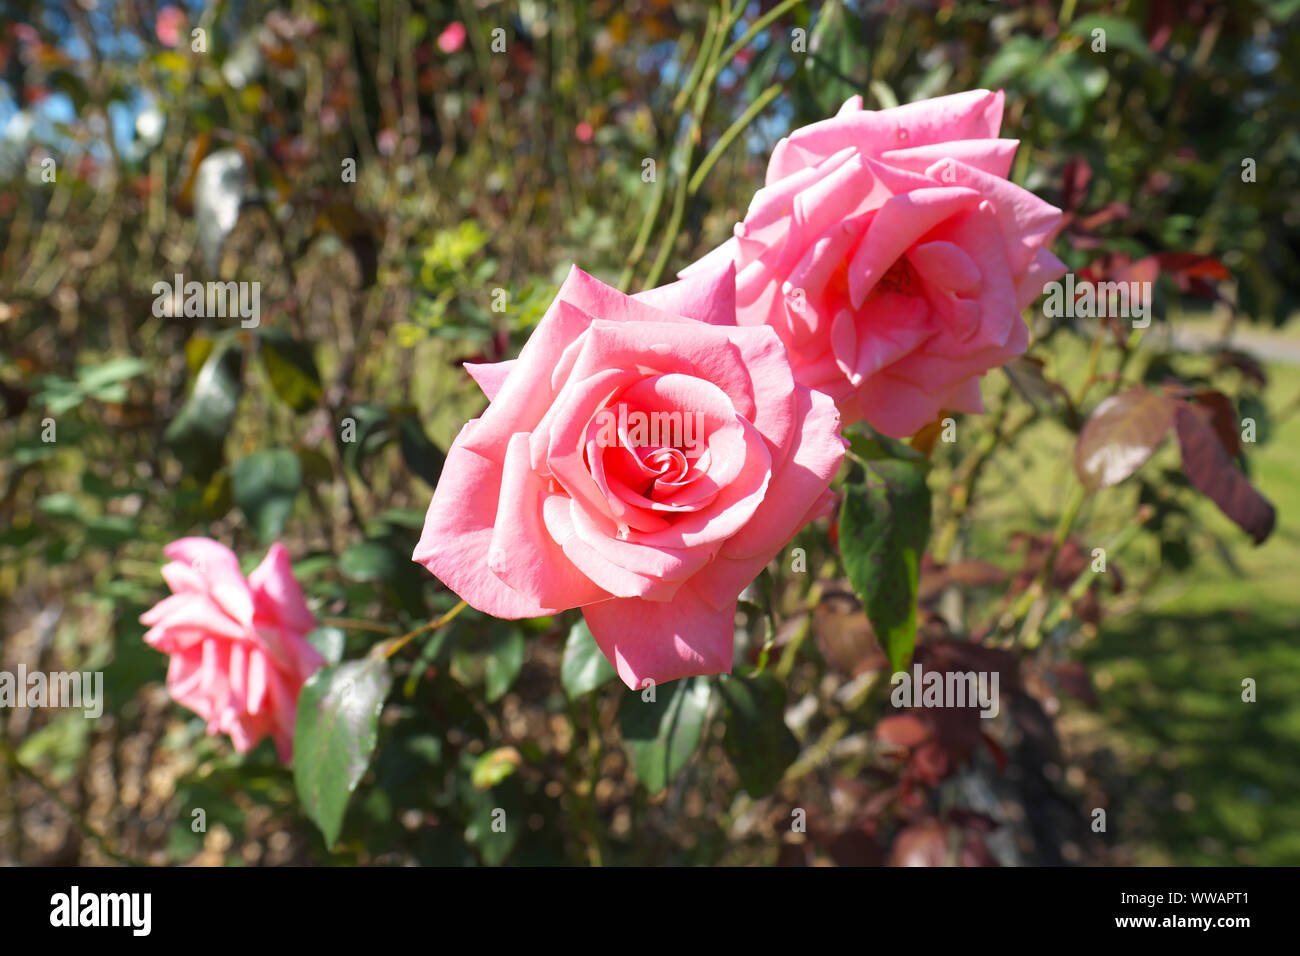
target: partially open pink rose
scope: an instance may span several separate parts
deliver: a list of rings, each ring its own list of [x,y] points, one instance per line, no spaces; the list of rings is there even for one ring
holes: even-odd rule
[[[245,580],[235,555],[223,545],[207,538],[191,537],[178,540],[163,548],[170,561],[161,571],[173,593],[140,617],[151,628],[143,637],[149,645],[171,656],[166,682],[172,697],[207,721],[209,734],[228,733],[237,751],[245,753],[270,734],[283,761],[291,758],[297,701],[302,685],[325,661],[304,638],[317,624],[294,577],[286,548],[274,543],[261,563]]]
[[[500,618],[540,616],[580,606],[599,646],[628,686],[730,670],[737,595],[826,501],[827,488],[844,455],[832,401],[795,383],[783,346],[771,329],[734,326],[734,271],[726,266],[631,298],[574,268],[517,360],[467,367],[492,402],[481,417],[465,425],[449,451],[414,557],[476,609]]]
[[[861,419],[895,438],[910,434],[936,418],[940,409],[981,412],[979,375],[1025,350],[1028,331],[1019,313],[1066,267],[1043,247],[1061,217],[1061,211],[1006,180],[1018,141],[998,138],[1004,95],[980,90],[874,111],[862,111],[860,96],[849,100],[836,117],[798,129],[777,145],[770,160],[765,187],[756,194],[734,237],[681,274],[716,268],[717,261],[733,261],[737,268],[737,322],[774,327],[789,349],[797,381],[832,395],[848,424]]]

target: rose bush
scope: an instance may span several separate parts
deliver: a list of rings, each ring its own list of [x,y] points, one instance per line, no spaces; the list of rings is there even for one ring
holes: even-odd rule
[[[244,579],[236,556],[227,547],[211,539],[192,537],[174,541],[163,550],[169,560],[161,573],[173,593],[141,616],[140,622],[150,627],[143,638],[150,646],[170,656],[166,685],[172,697],[207,721],[209,734],[228,733],[238,753],[247,752],[269,734],[283,762],[291,758],[297,700],[303,683],[325,662],[305,637],[317,625],[291,569],[287,550],[279,542],[272,545],[261,564]]]
[[[834,403],[795,382],[781,342],[770,329],[734,326],[734,274],[729,264],[630,298],[574,268],[517,360],[467,366],[491,401],[485,412],[463,428],[450,450],[413,557],[475,608],[500,618],[534,617],[580,606],[602,651],[628,686],[730,670],[737,596],[809,518],[828,505],[827,488],[844,455]],[[603,425],[629,413],[698,415],[704,426],[701,447],[600,440]]]
[[[680,275],[733,260],[737,269],[737,320],[741,325],[771,325],[789,350],[797,380],[834,397],[847,425],[862,419],[896,438],[914,433],[943,410],[981,412],[979,376],[1025,350],[1028,330],[1018,314],[1066,267],[1044,247],[1062,219],[1060,210],[1006,180],[1018,141],[998,138],[1004,94],[978,90],[876,111],[863,111],[860,96],[849,99],[836,117],[795,130],[774,148],[765,179],[733,237]]]

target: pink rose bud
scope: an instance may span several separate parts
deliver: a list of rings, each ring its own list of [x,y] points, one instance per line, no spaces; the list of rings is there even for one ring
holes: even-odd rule
[[[456,21],[447,26],[439,35],[436,42],[439,50],[445,54],[450,54],[459,50],[464,44],[467,33],[466,28],[462,22]]]
[[[186,22],[186,15],[184,11],[173,5],[166,5],[159,9],[155,21],[155,30],[160,42],[166,47],[176,47],[180,40],[180,31]]]
[[[978,90],[878,111],[862,111],[860,96],[849,99],[836,117],[798,129],[774,148],[763,187],[755,196],[734,237],[680,274],[714,267],[717,260],[734,262],[737,269],[737,322],[744,326],[772,326],[790,351],[796,380],[833,396],[847,424],[863,419],[895,438],[914,433],[944,410],[982,412],[979,376],[1024,351],[1028,332],[1020,314],[1066,267],[1045,248],[1061,220],[1061,211],[1006,180],[1018,141],[998,138],[1004,94]]]
[[[772,329],[734,325],[734,270],[726,264],[686,280],[629,297],[574,268],[516,360],[466,367],[492,401],[481,417],[465,425],[450,450],[413,557],[476,609],[500,618],[528,618],[581,606],[596,642],[628,687],[730,670],[737,596],[825,502],[825,493],[845,454],[833,401],[795,382],[782,344]]]
[[[206,538],[190,537],[171,542],[163,551],[170,560],[161,571],[173,593],[140,617],[141,622],[151,628],[143,637],[147,644],[171,656],[166,681],[171,697],[207,721],[209,734],[228,733],[237,751],[244,754],[270,734],[283,762],[291,758],[297,701],[302,685],[325,661],[304,637],[318,625],[293,575],[287,550],[279,543],[273,544],[262,562],[245,581],[236,556],[222,544]]]

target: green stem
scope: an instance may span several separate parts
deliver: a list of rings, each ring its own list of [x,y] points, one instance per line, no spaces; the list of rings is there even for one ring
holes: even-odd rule
[[[1019,638],[1029,647],[1036,646],[1040,638],[1041,615],[1030,615],[1031,608],[1043,597],[1061,547],[1071,532],[1087,493],[1082,484],[1076,483],[1058,521],[1049,552],[1030,587],[1025,590],[1004,621],[1008,629],[1015,621],[1026,618]]]
[[[376,650],[383,658],[391,658],[408,643],[417,636],[440,627],[454,619],[468,606],[466,601],[461,600],[458,604],[444,614],[411,631],[399,638],[378,645]]]
[[[678,119],[690,98],[695,92],[713,53],[725,34],[719,28],[719,15],[715,9],[710,8],[698,56],[686,82],[674,100],[672,107],[672,115],[675,130],[679,127]],[[619,288],[629,292],[634,270],[646,252],[652,231],[662,206],[666,180],[657,176],[650,200],[643,215],[642,222],[632,248],[627,257],[619,282]],[[688,167],[690,151],[682,167]],[[650,287],[654,284],[648,281],[645,287]]]
[[[1085,593],[1099,572],[1092,572],[1089,565],[1075,580],[1044,617],[1042,627],[1043,631],[1050,633],[1061,621],[1070,616],[1072,607]],[[1131,542],[1155,513],[1155,509],[1149,505],[1144,505],[1138,509],[1136,520],[1123,527],[1104,548],[1107,564]]]
[[[687,195],[694,196],[713,167],[733,141],[772,100],[783,90],[781,82],[770,86],[761,93],[740,116],[722,135],[701,163],[687,185]]]
[[[715,32],[718,27],[718,15],[716,9],[710,8],[708,12],[705,30],[698,57],[685,83],[672,102],[672,114],[674,118],[679,117],[696,88],[704,72],[714,44]]]
[[[774,21],[787,12],[800,4],[804,0],[784,0],[767,13],[755,20],[748,30],[735,42],[725,49],[718,63],[718,70],[725,66],[763,30]]]

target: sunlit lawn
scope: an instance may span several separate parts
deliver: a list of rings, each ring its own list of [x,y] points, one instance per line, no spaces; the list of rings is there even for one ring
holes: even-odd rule
[[[1137,611],[1109,621],[1083,652],[1101,699],[1096,713],[1069,701],[1063,731],[1078,734],[1096,753],[1084,762],[1100,769],[1110,800],[1107,843],[1126,849],[1126,861],[1151,864],[1300,864],[1300,414],[1276,423],[1268,441],[1248,449],[1252,480],[1279,510],[1274,536],[1257,549],[1207,501],[1199,501],[1194,516],[1227,543],[1229,561],[1208,545],[1193,549],[1194,565],[1188,572],[1166,574]],[[1057,513],[1070,485],[1071,437],[1060,428],[1045,425],[1028,435],[1020,460],[1008,455],[990,473],[975,547],[984,553],[999,551],[1012,528],[1044,529],[1037,515]],[[1135,491],[1124,485],[1102,491],[1087,507],[1099,545],[1132,518]],[[1300,394],[1300,367],[1270,364],[1266,404],[1274,413]],[[1153,549],[1139,544],[1114,558],[1116,566],[1136,572],[1158,559]],[[1170,441],[1146,468],[1178,465],[1176,442]],[[1242,680],[1256,681],[1256,703],[1242,702]]]
[[[1300,864],[1300,415],[1278,424],[1269,441],[1251,454],[1252,478],[1278,509],[1278,525],[1272,538],[1257,549],[1239,536],[1231,552],[1242,573],[1234,574],[1212,556],[1152,597],[1145,612],[1109,626],[1085,654],[1102,686],[1101,712],[1123,772],[1130,775],[1131,789],[1112,780],[1117,812],[1110,816],[1118,839],[1136,844],[1137,862]],[[1272,410],[1291,402],[1300,390],[1300,368],[1273,365],[1266,400]],[[1228,523],[1211,507],[1201,509],[1205,520],[1232,539]],[[1256,703],[1242,702],[1242,679],[1256,681]]]

